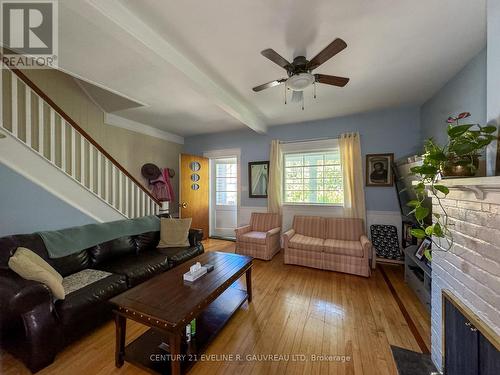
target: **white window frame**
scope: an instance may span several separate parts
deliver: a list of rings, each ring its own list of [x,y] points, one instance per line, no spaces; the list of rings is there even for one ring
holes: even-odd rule
[[[344,207],[344,203],[326,203],[286,202],[285,199],[285,174],[286,170],[285,165],[285,156],[292,154],[317,153],[320,152],[332,152],[332,151],[340,153],[338,139],[329,139],[325,140],[287,143],[282,145],[282,163],[283,167],[282,176],[282,186],[283,206],[303,206],[326,207]]]

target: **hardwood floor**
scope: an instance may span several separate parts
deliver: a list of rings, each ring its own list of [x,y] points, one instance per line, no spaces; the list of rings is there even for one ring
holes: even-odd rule
[[[284,265],[282,252],[270,262],[255,260],[253,272],[253,302],[249,305],[245,303],[209,347],[206,353],[207,360],[197,363],[189,374],[336,374],[398,374],[389,347],[393,345],[416,351],[430,349],[430,316],[411,291],[404,283],[402,266],[378,266],[371,278],[366,278],[296,266]],[[57,356],[55,363],[38,373],[42,375],[51,374],[146,374],[139,369],[127,363],[120,369],[114,368],[114,325],[111,321],[89,335],[67,348]],[[18,361],[8,354],[2,353],[0,360],[0,374],[29,374],[28,370]],[[234,242],[210,239],[204,242],[206,251],[234,251]],[[145,329],[137,323],[128,322],[127,333],[127,342],[141,334]],[[405,307],[414,330],[413,334],[386,281],[391,283],[395,292]],[[230,355],[241,355],[241,361],[231,360]],[[244,278],[239,281],[244,289]],[[270,354],[283,357],[270,358]],[[419,347],[418,336],[422,339]],[[268,356],[265,361],[260,356]],[[317,358],[322,355],[331,357]]]

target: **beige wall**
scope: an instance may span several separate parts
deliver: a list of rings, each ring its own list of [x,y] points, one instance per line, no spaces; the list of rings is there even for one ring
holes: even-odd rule
[[[70,76],[55,70],[27,70],[22,72],[41,89],[65,112],[112,156],[121,164],[139,181],[146,184],[140,172],[141,166],[146,163],[153,163],[161,167],[166,167],[176,170],[176,175],[172,180],[177,200],[178,194],[178,158],[182,149],[182,145],[105,124],[103,111],[86,95],[80,87]],[[177,202],[170,207],[175,207],[174,211],[177,211]]]

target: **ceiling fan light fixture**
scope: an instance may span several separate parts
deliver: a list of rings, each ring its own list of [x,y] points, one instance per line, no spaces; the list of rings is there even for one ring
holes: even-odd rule
[[[310,73],[299,73],[288,78],[286,84],[289,89],[296,91],[302,91],[309,86],[314,83],[315,79],[314,75]]]

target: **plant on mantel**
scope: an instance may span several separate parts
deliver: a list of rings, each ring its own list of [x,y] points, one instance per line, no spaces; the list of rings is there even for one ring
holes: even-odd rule
[[[414,228],[410,233],[415,237],[421,239],[429,237],[438,250],[449,251],[453,245],[453,236],[450,230],[449,217],[441,201],[449,194],[449,188],[438,182],[443,177],[473,177],[477,172],[480,156],[485,148],[496,138],[495,134],[496,126],[482,126],[476,123],[460,124],[460,120],[470,117],[470,112],[464,112],[455,117],[450,116],[447,120],[448,143],[443,146],[438,145],[432,138],[426,140],[424,145],[423,164],[410,169],[418,178],[417,183],[413,187],[417,198],[408,202],[408,206],[413,207],[412,213],[417,221],[420,228]],[[429,225],[425,223],[432,211],[423,205],[429,192],[436,201],[442,211],[433,213],[433,222]],[[427,249],[424,255],[431,261],[431,252]],[[433,239],[438,237],[439,241]]]

